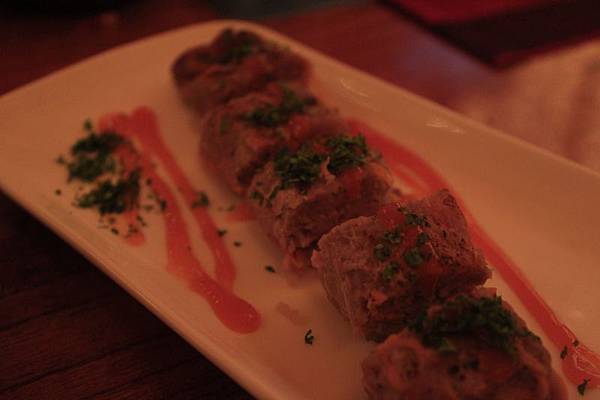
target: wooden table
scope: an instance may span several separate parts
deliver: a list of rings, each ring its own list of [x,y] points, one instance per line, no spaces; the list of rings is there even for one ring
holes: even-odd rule
[[[4,195],[0,194],[0,399],[58,398],[130,398],[134,399],[231,398],[251,398],[248,394],[82,257]],[[359,5],[321,9],[309,13],[266,20],[265,24],[329,55],[508,133],[594,169],[600,170],[600,40],[593,41],[544,55],[507,70],[493,70],[429,34],[377,2]],[[217,14],[207,5],[198,1],[175,0],[167,4],[156,0],[131,2],[117,11],[83,16],[39,17],[4,12],[0,21],[0,94],[88,56],[122,43],[178,26],[215,18]]]

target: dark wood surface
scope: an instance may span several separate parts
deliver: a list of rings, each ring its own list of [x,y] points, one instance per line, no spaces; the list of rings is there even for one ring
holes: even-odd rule
[[[4,195],[0,194],[0,399],[90,398],[173,399],[196,398],[242,399],[252,397],[76,252]],[[596,170],[600,170],[600,65],[600,42],[593,41],[538,57],[510,69],[499,71],[488,68],[409,22],[377,2],[351,6],[341,6],[269,19],[261,22],[343,61],[481,121]],[[110,47],[171,28],[218,17],[215,11],[204,2],[179,0],[167,2],[149,0],[130,2],[116,10],[66,16],[46,15],[33,16],[3,9],[0,21],[0,94]]]

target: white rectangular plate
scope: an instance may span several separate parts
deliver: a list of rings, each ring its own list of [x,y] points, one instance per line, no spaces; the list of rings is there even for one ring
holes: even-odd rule
[[[492,130],[320,54],[263,27],[240,21],[217,21],[166,33],[103,53],[22,88],[0,98],[0,188],[85,255],[216,364],[259,398],[314,399],[364,399],[359,362],[372,346],[352,337],[350,329],[329,303],[315,278],[293,283],[281,273],[271,274],[263,270],[266,264],[279,265],[281,255],[253,223],[230,223],[217,208],[237,201],[201,168],[196,151],[198,139],[193,114],[180,102],[170,76],[170,65],[179,53],[191,46],[211,40],[223,27],[246,28],[294,49],[315,67],[311,85],[316,93],[348,116],[354,116],[415,151],[442,173],[485,229],[525,273],[560,318],[592,349],[600,352],[600,290],[600,235],[600,176],[581,167]],[[192,182],[209,194],[212,204],[211,213],[219,225],[228,229],[228,245],[239,269],[234,291],[254,305],[262,314],[263,324],[257,332],[247,335],[236,334],[223,327],[203,300],[165,270],[165,252],[161,218],[151,218],[145,246],[132,248],[106,230],[98,229],[95,213],[70,206],[74,190],[65,183],[65,171],[53,162],[81,134],[81,122],[88,117],[95,118],[107,112],[131,110],[144,104],[156,110],[164,138]],[[543,339],[553,356],[554,367],[560,372],[557,349],[546,339],[533,319],[497,275],[490,281]],[[187,222],[194,236],[194,251],[208,266],[213,262],[188,213]],[[306,321],[296,325],[276,310],[281,303],[293,307]],[[310,327],[316,338],[313,346],[304,345],[304,334]],[[590,391],[585,398],[600,399],[600,391]],[[570,397],[576,398],[575,387],[568,385]],[[232,247],[232,240],[241,240],[243,247]],[[55,188],[62,188],[63,196],[54,195]]]

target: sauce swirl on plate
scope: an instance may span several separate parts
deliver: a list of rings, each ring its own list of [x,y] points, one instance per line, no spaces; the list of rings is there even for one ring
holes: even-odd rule
[[[571,382],[577,385],[587,382],[587,388],[596,387],[600,384],[600,355],[577,341],[575,334],[560,320],[524,275],[521,270],[500,248],[479,225],[470,214],[462,201],[457,197],[467,218],[474,243],[482,250],[486,257],[499,273],[540,325],[545,333],[558,349],[562,349],[566,346],[567,350],[561,360],[564,373]],[[350,120],[354,132],[363,134],[371,146],[381,152],[392,172],[415,191],[418,197],[450,186],[428,163],[408,149],[372,129],[360,121]]]

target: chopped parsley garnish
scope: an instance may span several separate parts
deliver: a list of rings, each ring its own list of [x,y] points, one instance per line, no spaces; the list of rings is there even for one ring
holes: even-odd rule
[[[407,225],[420,226],[427,226],[429,225],[427,221],[425,216],[421,216],[414,213],[407,213],[405,217],[405,224]]]
[[[399,270],[400,266],[397,262],[392,262],[386,266],[382,272],[382,276],[384,280],[388,281],[392,280],[392,279]]]
[[[452,340],[454,336],[468,335],[477,337],[489,345],[507,352],[513,354],[515,350],[514,343],[516,337],[525,337],[531,335],[530,331],[519,325],[510,311],[503,307],[501,297],[484,297],[477,299],[465,296],[460,296],[445,303],[440,311],[431,316],[422,315],[411,328],[419,335],[424,345],[437,349],[447,347],[447,342]]]
[[[155,192],[152,192],[147,195],[147,199],[153,200],[155,201],[161,212],[163,212],[167,207],[167,201],[163,199]],[[143,207],[146,211],[150,211],[154,208],[150,205],[147,205]]]
[[[362,165],[369,153],[364,136],[360,135],[354,137],[346,136],[338,136],[326,139],[326,145],[330,150],[329,157],[328,170],[335,175],[346,169]]]
[[[424,232],[420,232],[417,237],[416,244],[417,242],[417,246],[420,246],[426,243],[430,240],[429,236]]]
[[[294,91],[286,87],[282,87],[283,93],[283,97],[279,105],[267,105],[259,107],[245,115],[244,119],[253,124],[258,126],[271,127],[275,127],[288,122],[292,115],[304,112],[304,107],[315,102],[314,98],[301,99]]]
[[[563,359],[568,355],[568,350],[567,346],[564,346],[560,354],[560,358]]]
[[[217,39],[216,54],[209,52],[199,55],[202,57],[202,61],[210,63],[228,64],[230,63],[239,64],[249,55],[259,50],[260,43],[255,37],[244,32],[240,32],[234,33],[233,30],[228,29]]]
[[[286,149],[279,152],[275,159],[274,165],[276,174],[281,178],[280,189],[286,189],[291,187],[295,187],[301,192],[306,192],[309,186],[313,184],[321,175],[321,164],[326,158],[324,155],[316,153],[309,147],[305,145],[300,148],[297,152],[293,153]]]
[[[385,232],[383,236],[383,240],[390,243],[391,244],[399,244],[401,243],[403,238],[401,232],[399,228],[398,228]]]
[[[200,191],[196,194],[198,195],[197,199],[192,202],[191,206],[192,208],[203,207],[208,207],[210,203],[209,199],[205,192],[201,191]]]
[[[227,230],[223,229],[219,229],[218,228],[217,233],[219,237],[223,237],[226,233],[227,235]]]
[[[121,213],[136,206],[140,189],[140,169],[136,169],[124,177],[120,178],[115,182],[109,179],[101,181],[90,191],[84,194],[76,199],[76,206],[83,208],[98,208],[100,214],[113,213]]]
[[[314,336],[311,329],[309,329],[305,334],[304,339],[305,343],[309,345],[312,345],[314,340]]]
[[[109,154],[125,141],[122,136],[114,132],[107,131],[99,134],[91,129],[88,132],[88,136],[79,140],[72,146],[71,151],[72,155],[85,154]]]
[[[382,243],[380,243],[374,246],[374,255],[376,259],[380,261],[384,261],[388,258],[389,258],[391,254],[391,250],[390,247]]]
[[[384,261],[388,259],[392,254],[393,248],[401,243],[403,239],[402,231],[398,228],[385,232],[382,236],[379,242],[375,245],[374,250],[374,255],[376,259],[380,261]]]
[[[69,172],[69,180],[76,179],[88,182],[91,182],[100,176],[106,173],[115,171],[116,163],[111,154],[116,148],[125,142],[124,138],[119,134],[112,132],[104,132],[99,134],[94,131],[90,121],[86,120],[84,127],[89,136],[79,140],[72,146],[71,150],[72,160],[68,161],[59,156],[58,162],[66,165]]]
[[[368,154],[363,136],[350,137],[344,136],[339,136],[327,139],[324,146],[325,152],[315,151],[312,144],[305,144],[297,152],[292,152],[288,149],[281,150],[275,158],[274,164],[277,175],[281,178],[281,182],[268,196],[267,200],[272,200],[279,190],[284,190],[294,186],[302,193],[306,193],[307,189],[321,176],[321,164],[328,159],[327,167],[328,171],[335,175],[346,169],[363,164]],[[252,192],[251,196],[260,202],[260,195]]]
[[[265,268],[265,270],[271,273],[275,273],[276,271],[274,267],[270,265],[266,265]]]
[[[424,261],[423,255],[421,253],[418,247],[412,247],[404,252],[403,257],[403,258],[407,265],[411,267],[416,267],[422,264]]]
[[[582,396],[584,395],[587,388],[587,385],[590,381],[590,379],[584,379],[582,383],[577,386],[578,393]]]

